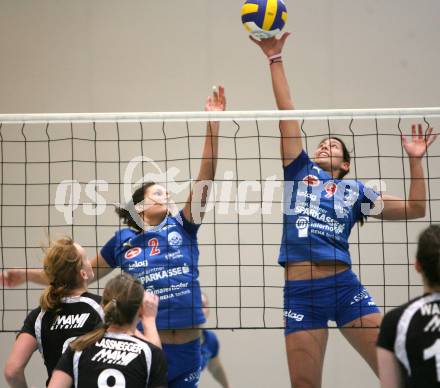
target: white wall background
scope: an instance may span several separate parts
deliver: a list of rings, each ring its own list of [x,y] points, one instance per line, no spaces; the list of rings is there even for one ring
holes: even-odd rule
[[[273,109],[274,105],[266,59],[248,39],[240,21],[241,2],[234,0],[185,2],[172,0],[166,2],[97,0],[58,1],[0,0],[0,113],[136,111],[177,111],[200,110],[213,84],[222,83],[226,86],[229,110]],[[438,25],[440,2],[433,0],[410,1],[400,0],[355,2],[322,0],[299,2],[287,1],[289,16],[287,29],[293,33],[284,50],[284,60],[297,107],[303,109],[438,106],[440,101],[439,56],[437,47],[440,36]],[[289,387],[289,381],[281,329],[218,331],[222,346],[221,355],[233,387]],[[406,246],[385,246],[385,259],[403,266],[384,277],[379,224],[372,224],[362,233],[378,244],[362,257],[362,263],[371,261],[378,266],[354,266],[366,284],[400,283],[402,287],[390,288],[384,297],[382,286],[370,289],[379,304],[393,305],[420,291],[418,277],[411,271],[409,284]],[[355,384],[359,388],[377,386],[377,381],[368,368],[336,331],[332,331],[326,357],[323,387],[349,387]],[[28,370],[29,382],[36,387],[44,386],[45,370],[37,353]],[[386,241],[400,241],[397,237],[406,236],[405,224],[384,224]],[[78,226],[74,235],[94,253],[94,240],[101,242],[106,236],[90,236]],[[3,250],[5,265],[23,265],[22,251],[8,252]],[[359,160],[359,176],[377,176],[377,157],[373,165]],[[359,152],[377,152],[374,138],[356,145]],[[383,163],[389,166],[385,176],[402,176],[401,163]],[[24,293],[6,293],[6,298],[23,307]],[[410,243],[415,241],[417,231],[427,224],[409,225]],[[14,334],[1,334],[4,349],[10,349]],[[282,285],[282,270],[275,268],[271,281]],[[215,381],[205,374],[200,387],[216,387]],[[431,197],[439,198],[440,186],[434,178],[431,189]],[[45,239],[45,227],[31,235],[37,243]],[[429,170],[433,176],[438,169],[438,159],[432,157]],[[390,190],[399,193],[403,183],[390,180]],[[433,201],[431,220],[439,220],[440,210]],[[31,262],[38,266],[38,250],[28,251]],[[381,124],[383,129],[396,133],[396,122]],[[374,129],[374,122],[359,124],[357,130]],[[201,283],[210,284],[212,275],[207,269]],[[19,159],[23,151],[10,148],[9,152]],[[23,315],[10,313],[11,320],[18,323]],[[277,156],[277,145],[267,149],[273,158]],[[397,144],[387,140],[383,144],[387,151]],[[206,228],[202,237],[209,241],[211,230]],[[234,127],[224,126],[224,133],[231,135]],[[337,127],[347,133],[347,122]],[[36,300],[39,290],[31,293],[31,300]],[[267,264],[276,264],[276,257],[270,257]],[[64,168],[54,166],[62,178]],[[439,143],[431,154],[439,155]],[[6,350],[0,357],[3,366],[6,356]],[[277,240],[280,234],[267,232]],[[9,135],[19,128],[9,127]],[[219,165],[219,175],[227,168]],[[266,175],[281,172],[268,170]],[[415,248],[410,244],[409,257]],[[229,145],[222,148],[227,154]],[[70,168],[65,171],[69,180]],[[401,150],[392,148],[397,155]]]

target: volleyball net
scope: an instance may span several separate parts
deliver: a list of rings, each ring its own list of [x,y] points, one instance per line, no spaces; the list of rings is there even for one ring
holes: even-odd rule
[[[410,135],[411,123],[422,123],[425,131],[432,126],[437,133],[440,126],[440,108],[367,110],[138,113],[15,115],[0,115],[0,254],[2,270],[15,267],[42,268],[43,248],[52,240],[67,234],[84,247],[90,256],[95,256],[103,245],[122,226],[114,211],[114,205],[128,203],[133,190],[143,182],[152,181],[163,184],[178,207],[185,205],[192,182],[196,179],[201,159],[207,120],[220,120],[219,151],[216,177],[205,209],[205,218],[198,234],[200,283],[210,302],[210,315],[207,328],[283,328],[282,290],[284,283],[284,272],[277,262],[282,232],[283,198],[283,176],[280,157],[278,120],[296,119],[300,121],[306,151],[311,154],[321,140],[331,135],[340,137],[351,151],[352,161],[348,179],[358,179],[377,190],[407,198],[410,181],[408,158],[402,146],[401,134]],[[412,267],[418,233],[431,223],[440,222],[440,144],[435,142],[423,160],[427,186],[427,213],[424,219],[397,221],[368,220],[363,226],[355,225],[350,238],[350,251],[354,270],[383,311],[400,304],[421,293],[421,280]],[[1,314],[0,331],[19,330],[26,313],[37,305],[42,288],[29,282],[17,288],[1,288],[0,307]],[[91,291],[101,291],[106,281],[102,279],[90,286]]]

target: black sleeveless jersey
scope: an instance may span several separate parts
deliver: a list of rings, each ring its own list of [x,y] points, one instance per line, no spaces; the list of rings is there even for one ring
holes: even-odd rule
[[[104,337],[81,351],[74,351],[69,347],[59,360],[56,369],[65,372],[73,378],[73,387],[90,388],[124,387],[131,388],[162,388],[167,387],[167,366],[165,356],[161,349],[137,337],[119,333],[106,333]]]
[[[61,355],[71,341],[78,336],[80,336],[94,329],[102,322],[104,313],[100,304],[101,300],[100,296],[86,292],[79,296],[62,298],[61,310],[57,313],[43,310],[39,307],[31,311],[25,320],[19,335],[26,332],[36,338],[39,350],[44,360],[47,370],[49,378]]]
[[[431,293],[415,299],[387,313],[383,320],[378,340],[378,346],[393,352],[399,362],[405,382],[405,387],[420,387],[427,388],[440,386],[440,293]]]

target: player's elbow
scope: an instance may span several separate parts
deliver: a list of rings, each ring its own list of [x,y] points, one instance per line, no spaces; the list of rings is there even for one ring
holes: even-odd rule
[[[12,386],[18,381],[22,381],[24,377],[24,367],[11,362],[7,362],[4,369],[4,376],[7,382]]]
[[[412,216],[408,218],[414,218],[412,219],[419,218],[424,218],[426,215],[426,203],[424,202],[417,202],[412,206],[410,214]]]

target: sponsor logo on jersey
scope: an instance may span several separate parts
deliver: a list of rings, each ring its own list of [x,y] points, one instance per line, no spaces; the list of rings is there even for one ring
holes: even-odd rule
[[[302,206],[295,206],[295,214],[302,215],[306,218],[310,217],[314,220],[309,222],[309,229],[318,229],[323,231],[330,232],[337,234],[343,233],[346,224],[337,222],[334,218],[326,215],[324,210],[318,207],[313,207],[313,208]]]
[[[317,195],[313,194],[314,193],[309,193],[306,191],[298,190],[297,195],[299,197],[309,198],[311,201],[316,202],[318,198]]]
[[[296,222],[296,227],[298,231],[298,236],[299,238],[303,238],[308,236],[309,220],[309,218],[307,217],[298,217],[297,221]]]
[[[132,269],[145,268],[149,265],[148,260],[141,260],[143,261],[134,262],[129,264],[129,269]]]
[[[436,332],[440,331],[440,316],[436,315],[432,317],[429,322],[424,328],[424,332]]]
[[[346,187],[345,190],[344,201],[345,203],[353,205],[356,201],[359,196],[359,195],[358,191],[356,191],[350,188]]]
[[[318,173],[318,174],[323,170],[317,166],[313,166],[312,169],[315,169]]]
[[[320,182],[319,181],[318,177],[317,177],[313,175],[308,175],[303,178],[303,182],[310,186],[318,186]]]
[[[337,186],[336,183],[332,182],[329,182],[325,184],[324,188],[326,193],[325,196],[326,198],[330,198],[334,196],[335,195],[337,190]]]
[[[92,358],[92,361],[100,362],[109,364],[113,364],[126,366],[134,359],[139,355],[134,353],[116,350],[102,349]]]
[[[172,277],[178,276],[189,273],[191,271],[190,270],[189,266],[185,264],[184,266],[180,267],[176,267],[158,271],[144,276],[140,276],[137,278],[143,282],[151,282],[155,281]]]
[[[81,314],[77,314],[63,315],[57,316],[56,320],[51,326],[50,330],[57,330],[64,329],[62,330],[77,328],[82,328],[90,315],[90,313],[85,313]]]
[[[428,303],[430,304],[426,304],[421,307],[421,315],[424,316],[440,315],[440,308],[438,304],[436,303]]]
[[[177,251],[172,251],[168,253],[165,255],[165,259],[170,260],[183,258],[183,255],[179,249],[175,250]]]
[[[181,246],[183,241],[181,234],[175,231],[172,232],[168,234],[168,242],[170,246]]]
[[[129,260],[134,258],[139,255],[142,251],[142,249],[138,247],[135,247],[130,249],[124,254],[125,259]]]
[[[98,348],[102,348],[93,356],[92,361],[100,362],[109,364],[113,364],[126,366],[141,353],[142,349],[138,344],[131,342],[114,340],[114,339],[103,338],[94,345]]]

